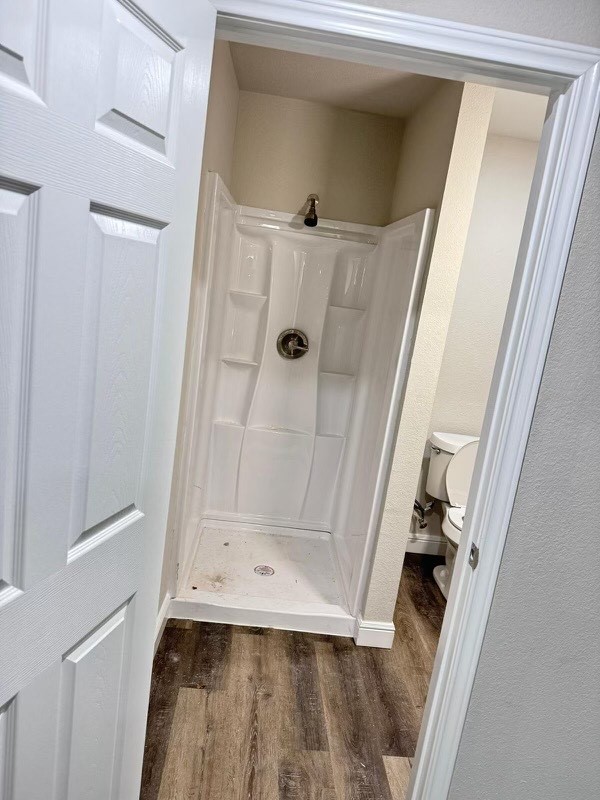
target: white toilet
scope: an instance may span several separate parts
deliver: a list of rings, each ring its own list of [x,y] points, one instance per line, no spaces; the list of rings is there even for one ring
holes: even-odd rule
[[[443,594],[447,599],[456,555],[460,539],[468,495],[479,441],[479,437],[443,432],[434,432],[430,438],[431,454],[426,489],[427,494],[441,501],[443,510],[442,531],[447,540],[445,564],[436,566],[433,571],[434,578]]]

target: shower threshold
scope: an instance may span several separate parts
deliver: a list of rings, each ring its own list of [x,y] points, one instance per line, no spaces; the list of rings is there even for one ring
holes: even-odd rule
[[[343,636],[354,636],[356,620],[348,613],[330,534],[303,530],[242,525],[210,520],[202,522],[194,559],[179,594],[171,603],[168,613],[171,617],[248,626],[269,627]]]

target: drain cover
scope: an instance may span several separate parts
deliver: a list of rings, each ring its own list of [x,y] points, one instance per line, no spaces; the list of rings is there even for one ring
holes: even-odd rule
[[[259,575],[266,576],[272,576],[274,573],[274,569],[268,565],[261,564],[254,567],[254,572]]]

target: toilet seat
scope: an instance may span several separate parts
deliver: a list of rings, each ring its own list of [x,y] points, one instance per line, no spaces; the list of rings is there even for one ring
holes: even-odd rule
[[[473,441],[464,445],[460,449],[452,458],[447,468],[446,475],[446,486],[450,505],[447,509],[442,526],[442,531],[452,546],[458,548],[463,526],[467,500],[478,447],[478,441]]]
[[[446,516],[448,524],[443,527],[444,536],[456,547],[458,547],[462,530],[466,508],[464,505],[459,507],[452,507],[448,508]]]

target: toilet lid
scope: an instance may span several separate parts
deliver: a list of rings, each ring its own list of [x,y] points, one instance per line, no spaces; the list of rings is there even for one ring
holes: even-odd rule
[[[446,487],[449,501],[452,506],[466,506],[473,470],[478,448],[478,441],[474,441],[464,445],[453,457],[448,465],[446,473]]]

